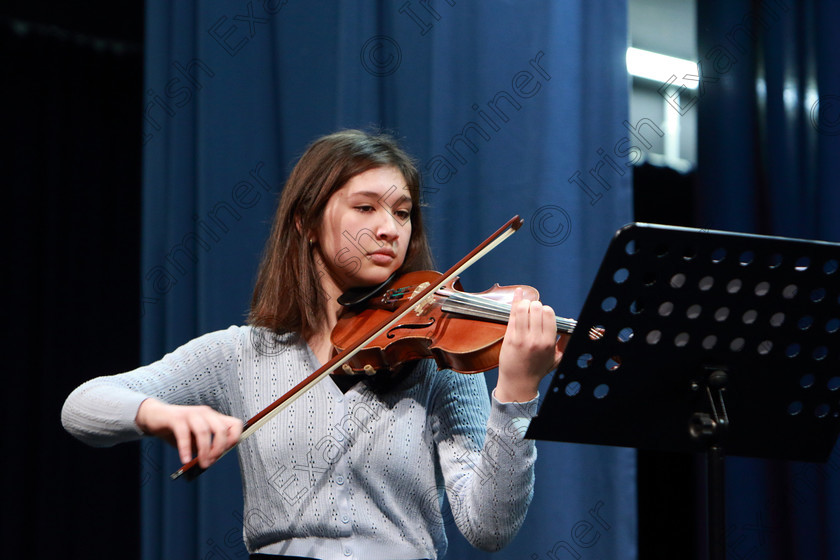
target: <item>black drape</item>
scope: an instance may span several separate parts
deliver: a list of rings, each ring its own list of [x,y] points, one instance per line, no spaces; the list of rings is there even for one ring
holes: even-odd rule
[[[699,560],[705,558],[704,543],[705,536],[704,529],[702,462],[694,455],[646,450],[639,450],[637,454],[637,500],[639,519],[638,548],[639,558],[645,560],[665,560],[673,558],[688,560]],[[644,163],[633,168],[633,191],[634,221],[690,227],[698,227],[695,214],[697,175],[696,168],[684,173],[668,167]]]
[[[3,72],[2,101],[3,133],[0,137],[0,174],[4,194],[10,198],[4,209],[4,242],[7,259],[4,269],[5,349],[12,357],[0,399],[4,429],[3,504],[0,513],[1,555],[6,558],[115,558],[136,558],[139,550],[139,447],[133,444],[110,450],[91,449],[72,439],[60,426],[60,409],[70,390],[89,377],[135,367],[139,359],[139,222],[142,67],[142,2],[126,2],[115,8],[96,1],[85,5],[5,4],[0,10],[0,49]]]

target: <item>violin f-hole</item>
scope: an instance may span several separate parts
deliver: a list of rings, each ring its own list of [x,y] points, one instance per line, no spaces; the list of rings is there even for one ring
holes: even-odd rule
[[[435,324],[436,319],[432,316],[427,323],[423,324],[414,324],[416,323],[398,325],[389,330],[386,335],[387,338],[391,339],[395,337],[394,331],[401,329],[421,329],[430,327]]]

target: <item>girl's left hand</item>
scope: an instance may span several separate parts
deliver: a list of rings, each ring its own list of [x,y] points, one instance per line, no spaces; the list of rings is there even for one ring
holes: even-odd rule
[[[536,397],[541,379],[558,365],[567,341],[567,335],[558,338],[555,315],[552,308],[537,301],[530,301],[523,298],[521,289],[517,289],[514,294],[510,317],[499,358],[499,376],[495,393],[496,399],[501,402],[526,402]]]

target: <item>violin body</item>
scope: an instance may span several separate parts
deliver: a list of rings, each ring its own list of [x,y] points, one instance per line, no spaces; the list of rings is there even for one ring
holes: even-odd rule
[[[457,277],[437,291],[430,293],[418,307],[352,357],[343,367],[345,373],[373,373],[378,370],[396,368],[409,361],[425,358],[433,358],[440,369],[448,368],[461,373],[479,373],[498,367],[501,346],[506,329],[506,320],[480,319],[463,314],[444,310],[452,293],[464,294]],[[337,353],[354,343],[362,333],[381,323],[407,300],[411,299],[429,285],[440,280],[441,275],[433,271],[416,271],[400,276],[379,293],[370,298],[363,309],[350,309],[341,316],[332,332],[332,343]],[[538,291],[528,286],[500,286],[496,284],[489,289],[472,295],[485,300],[507,304],[512,302],[515,289],[522,288],[524,297],[531,300],[539,299]]]

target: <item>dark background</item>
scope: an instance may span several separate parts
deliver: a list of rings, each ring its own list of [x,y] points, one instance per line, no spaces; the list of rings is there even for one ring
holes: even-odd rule
[[[13,382],[4,389],[1,403],[4,427],[3,506],[0,510],[0,556],[7,558],[139,558],[139,445],[125,445],[106,450],[89,448],[76,441],[61,428],[60,409],[69,392],[89,377],[131,369],[139,362],[139,269],[140,231],[143,2],[131,1],[115,3],[97,1],[83,4],[55,2],[5,2],[0,5],[3,128],[0,167],[4,193],[12,198],[5,205],[5,248],[11,259],[4,275],[7,333],[4,346],[14,358],[5,377]]]
[[[4,4],[0,9],[0,47],[6,79],[3,89],[6,134],[2,135],[2,176],[13,199],[7,208],[7,238],[14,266],[8,276],[10,348],[15,356],[10,373],[14,385],[2,396],[5,425],[10,428],[3,465],[5,495],[1,526],[4,557],[110,558],[116,550],[120,558],[139,558],[139,446],[131,443],[106,450],[85,447],[62,430],[59,418],[63,400],[77,385],[94,376],[132,369],[139,364],[140,290],[141,125],[143,81],[143,2],[130,1],[121,3],[89,2],[82,6],[53,2]],[[676,557],[689,558],[695,546],[693,458],[649,453],[640,454],[640,494],[656,498],[640,500],[640,546],[650,551],[667,550]],[[691,193],[674,182],[690,187],[692,177],[647,165],[636,170],[636,214],[642,220],[691,226]],[[33,543],[19,538],[25,529],[39,536]]]

